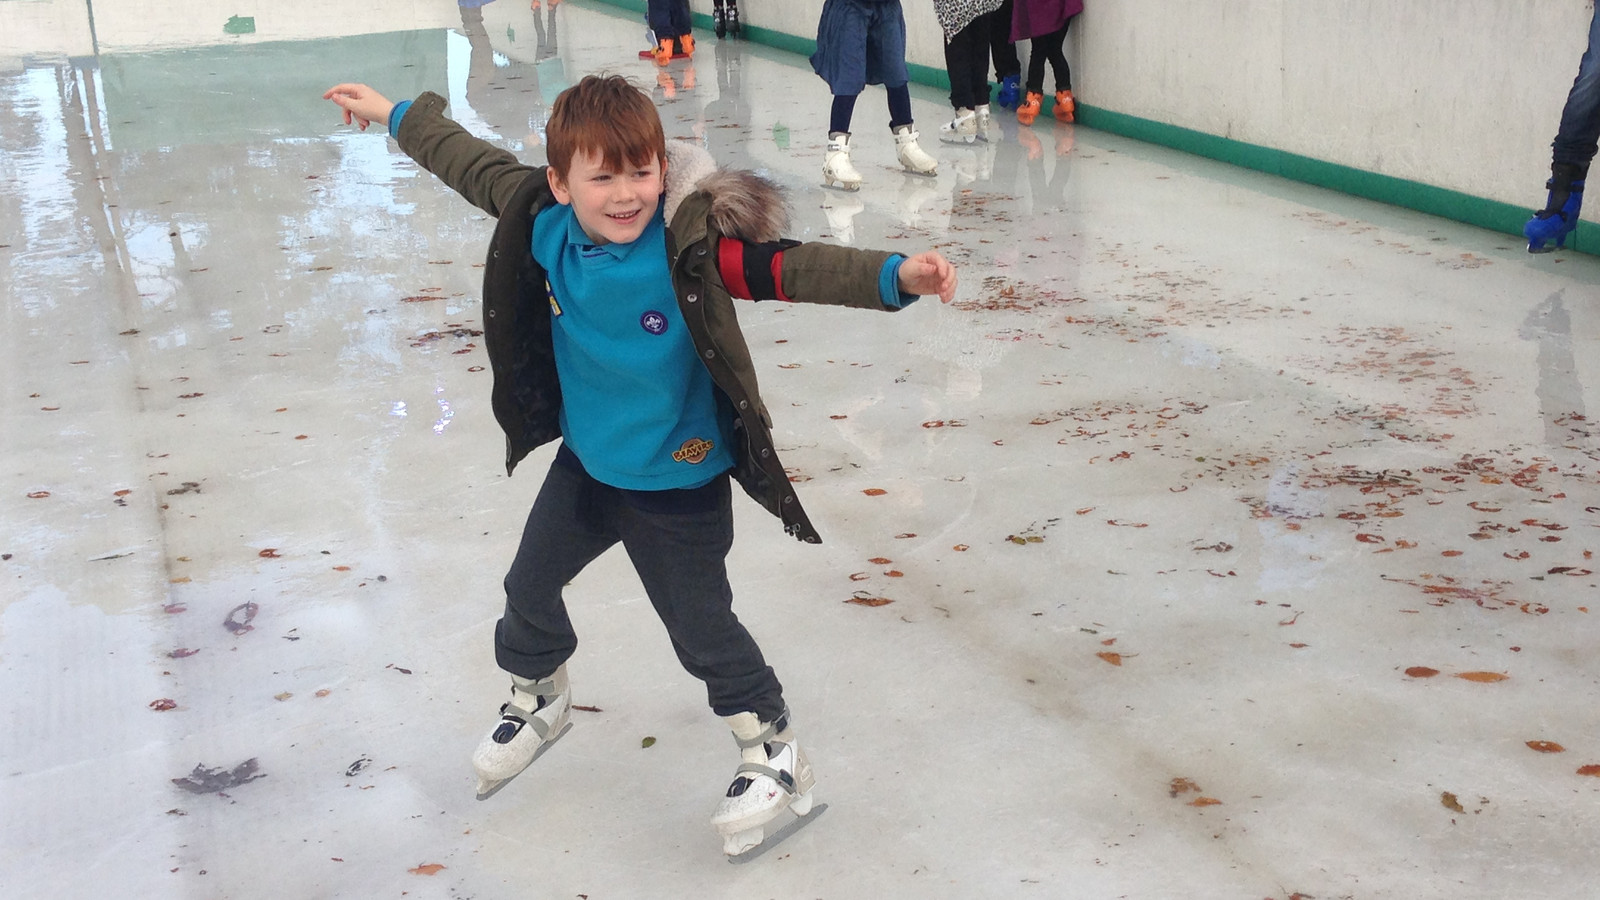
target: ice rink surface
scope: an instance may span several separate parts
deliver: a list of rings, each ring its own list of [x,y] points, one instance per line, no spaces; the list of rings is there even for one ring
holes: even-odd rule
[[[211,43],[122,49],[102,30],[98,58],[31,62],[0,75],[0,230],[4,436],[0,521],[0,893],[13,898],[1238,898],[1530,898],[1587,896],[1600,881],[1600,575],[1600,304],[1600,259],[1572,254],[1529,257],[1518,240],[1043,119],[1026,129],[1003,113],[993,143],[940,146],[945,97],[914,87],[914,108],[937,178],[898,172],[881,87],[863,94],[854,126],[859,195],[819,187],[829,94],[800,57],[703,33],[693,62],[642,62],[638,16],[572,2],[537,11],[503,0],[481,11],[360,24],[372,33],[253,43],[215,28]],[[544,447],[507,479],[480,331],[479,277],[492,222],[410,163],[383,135],[347,128],[319,93],[338,80],[365,80],[396,99],[435,89],[472,130],[540,163],[542,122],[557,91],[598,68],[629,74],[655,93],[669,136],[705,143],[725,165],[760,169],[791,191],[795,237],[949,255],[962,269],[956,303],[926,300],[895,316],[753,303],[740,310],[785,460],[825,543],[802,546],[740,494],[731,570],[739,610],[779,673],[829,813],[756,862],[730,867],[707,821],[738,760],[735,744],[676,660],[624,554],[613,550],[573,582],[575,728],[531,769],[489,801],[475,801],[469,756],[506,691],[490,650],[505,568],[553,450]]]

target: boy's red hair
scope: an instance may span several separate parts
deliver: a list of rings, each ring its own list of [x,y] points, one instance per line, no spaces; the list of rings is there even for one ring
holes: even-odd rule
[[[548,164],[564,183],[571,162],[577,153],[597,154],[606,168],[620,172],[627,166],[647,165],[654,159],[665,160],[665,138],[659,115],[649,96],[620,75],[589,75],[562,92],[554,102],[546,130]]]

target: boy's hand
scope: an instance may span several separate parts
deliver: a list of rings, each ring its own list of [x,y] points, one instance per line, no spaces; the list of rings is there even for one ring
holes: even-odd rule
[[[395,104],[371,88],[363,84],[344,83],[331,88],[323,95],[324,99],[331,100],[344,110],[344,124],[356,123],[362,131],[374,122],[386,127]]]
[[[952,302],[957,286],[957,275],[954,266],[937,251],[929,251],[907,258],[900,266],[898,275],[899,287],[903,292],[922,295],[937,293],[943,303]]]

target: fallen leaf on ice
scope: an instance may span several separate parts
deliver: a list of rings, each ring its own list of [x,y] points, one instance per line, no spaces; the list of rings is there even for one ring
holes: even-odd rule
[[[1479,683],[1492,683],[1506,680],[1510,677],[1501,673],[1477,671],[1471,672],[1458,673],[1454,676],[1461,679]]]
[[[1545,753],[1560,753],[1565,751],[1564,747],[1557,743],[1539,740],[1525,742],[1528,747],[1538,752]]]
[[[412,874],[432,876],[447,868],[440,864],[434,863],[421,865],[407,870]]]

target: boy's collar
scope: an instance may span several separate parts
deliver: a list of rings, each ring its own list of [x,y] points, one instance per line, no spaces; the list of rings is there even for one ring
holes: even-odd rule
[[[634,248],[645,242],[643,239],[651,230],[664,222],[662,206],[659,202],[651,221],[639,238],[631,242],[623,244],[612,242],[596,244],[583,228],[570,206],[565,207],[568,215],[567,232],[567,244],[577,248],[580,254],[587,255],[597,251],[603,251],[619,261],[628,259]]]

